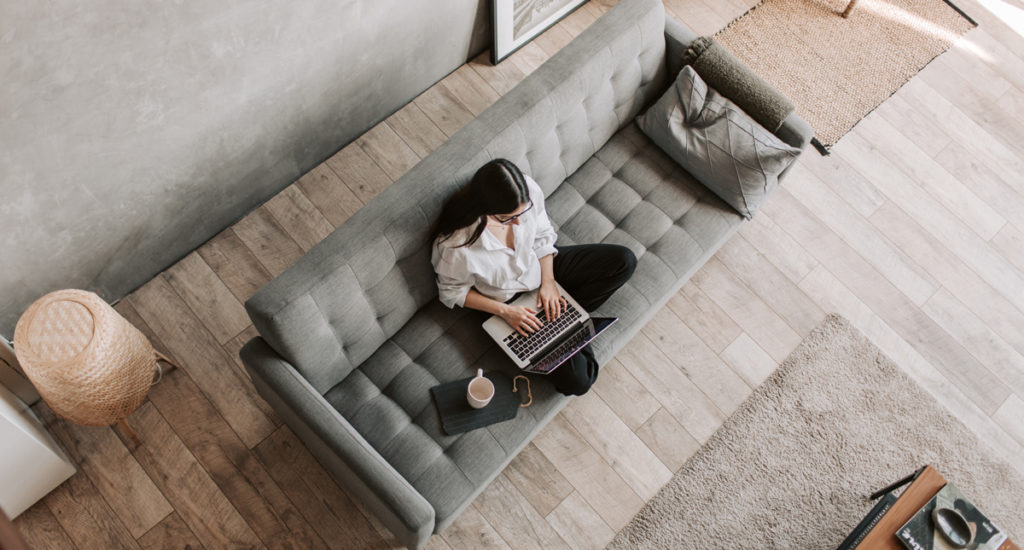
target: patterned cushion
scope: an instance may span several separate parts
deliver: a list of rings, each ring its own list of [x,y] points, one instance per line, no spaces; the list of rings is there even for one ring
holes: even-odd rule
[[[801,150],[787,144],[758,124],[732,102],[707,85],[689,65],[679,73],[674,85],[637,121],[642,130],[677,162],[745,217],[749,219],[778,182],[778,177],[797,157]]]

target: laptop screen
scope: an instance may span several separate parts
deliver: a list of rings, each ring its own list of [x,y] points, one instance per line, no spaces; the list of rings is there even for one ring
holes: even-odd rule
[[[601,333],[616,322],[619,318],[595,318],[591,317],[583,324],[567,338],[566,338],[554,349],[525,369],[530,372],[545,374],[552,372],[581,350],[592,341]]]

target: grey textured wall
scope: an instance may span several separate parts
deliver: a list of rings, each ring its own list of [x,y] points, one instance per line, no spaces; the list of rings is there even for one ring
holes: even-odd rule
[[[0,4],[0,215],[3,226],[3,248],[0,266],[0,333],[10,337],[19,314],[37,297],[57,288],[89,288],[109,300],[120,298],[255,207],[490,44],[489,0],[218,0],[117,0],[28,2],[3,0]]]

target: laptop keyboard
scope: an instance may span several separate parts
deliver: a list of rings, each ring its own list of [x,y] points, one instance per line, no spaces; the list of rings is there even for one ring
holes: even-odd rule
[[[536,315],[542,324],[541,328],[535,332],[524,337],[515,330],[502,340],[513,352],[520,359],[525,361],[561,334],[566,328],[575,323],[582,317],[582,313],[571,304],[567,302],[567,309],[552,322],[548,322],[543,310]]]

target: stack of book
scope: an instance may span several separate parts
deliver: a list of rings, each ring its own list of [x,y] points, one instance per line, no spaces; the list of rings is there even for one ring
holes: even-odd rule
[[[872,509],[841,544],[838,550],[942,550],[965,547],[954,546],[935,529],[932,513],[937,506],[956,509],[972,526],[973,541],[967,546],[966,550],[1021,550],[1007,536],[931,466],[926,466],[911,477],[871,497],[881,496]],[[910,481],[910,486],[897,498],[896,489]]]

